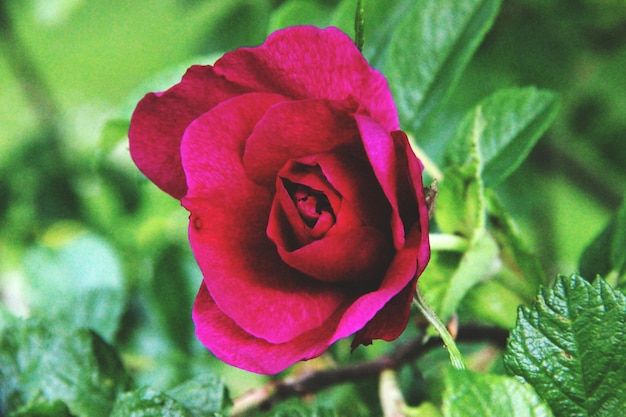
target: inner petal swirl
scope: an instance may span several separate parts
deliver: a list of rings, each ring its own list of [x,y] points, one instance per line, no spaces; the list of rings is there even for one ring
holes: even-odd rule
[[[316,190],[306,185],[292,182],[285,178],[281,178],[285,188],[291,197],[300,216],[307,227],[311,229],[310,234],[311,238],[318,239],[324,236],[332,227],[335,223],[336,217],[327,196],[322,191]]]

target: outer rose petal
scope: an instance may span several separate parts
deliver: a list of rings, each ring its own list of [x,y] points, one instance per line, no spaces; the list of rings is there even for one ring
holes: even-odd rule
[[[309,26],[300,26],[277,31],[270,35],[264,44],[258,47],[239,49],[227,54],[215,63],[216,72],[225,76],[228,80],[256,91],[267,91],[276,92],[298,100],[310,98],[319,98],[333,100],[342,100],[350,96],[354,96],[362,106],[365,113],[370,115],[389,131],[400,129],[395,105],[385,77],[370,66],[349,37],[336,28],[321,29]]]
[[[204,284],[200,288],[195,301],[193,311],[193,317],[196,327],[196,334],[199,340],[221,360],[231,365],[253,372],[264,374],[275,374],[285,369],[298,361],[317,357],[327,350],[333,341],[332,336],[337,324],[343,313],[345,306],[334,314],[322,325],[298,337],[281,344],[273,344],[248,334],[235,323],[218,308]],[[280,323],[275,325],[280,328]]]
[[[139,102],[132,116],[129,133],[129,143],[131,155],[135,163],[142,172],[161,189],[179,200],[185,195],[187,187],[180,157],[180,143],[184,131],[190,122],[222,101],[247,91],[246,89],[231,83],[215,74],[211,66],[191,66],[183,77],[180,83],[162,93],[149,93]]]
[[[191,213],[189,236],[193,251],[205,278],[205,284],[221,310],[248,333],[274,343],[283,343],[323,324],[344,301],[345,295],[329,285],[314,281],[284,264],[279,257],[274,246],[264,234],[273,196],[270,190],[259,186],[247,179],[241,163],[244,142],[265,110],[284,98],[274,94],[252,93],[225,101],[194,121],[186,131],[181,145],[182,159],[190,188],[182,203]]]

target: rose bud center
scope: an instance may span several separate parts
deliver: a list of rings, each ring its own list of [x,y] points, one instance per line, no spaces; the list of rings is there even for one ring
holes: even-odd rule
[[[326,195],[322,192],[301,184],[294,184],[289,181],[284,179],[283,181],[296,206],[298,213],[304,222],[310,229],[310,236],[315,239],[318,239],[325,235],[335,223],[335,216],[330,203]]]

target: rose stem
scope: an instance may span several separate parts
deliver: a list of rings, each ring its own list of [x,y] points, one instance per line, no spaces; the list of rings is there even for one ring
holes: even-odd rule
[[[447,349],[450,357],[450,360],[454,368],[459,369],[465,369],[465,366],[463,358],[453,338],[441,320],[431,308],[427,304],[418,286],[417,288],[413,303],[433,326],[439,334]]]

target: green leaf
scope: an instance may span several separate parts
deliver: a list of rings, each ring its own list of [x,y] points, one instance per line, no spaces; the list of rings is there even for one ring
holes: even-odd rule
[[[327,408],[321,407],[317,407],[301,405],[297,406],[287,405],[289,406],[282,406],[277,410],[272,413],[268,413],[267,417],[339,417],[339,414],[333,410]]]
[[[444,417],[465,417],[470,416],[493,417],[545,417],[552,416],[552,412],[529,386],[518,381],[511,377],[450,369],[446,374],[445,379],[446,388],[443,399]]]
[[[362,53],[374,68],[381,68],[386,57],[394,30],[414,6],[414,0],[362,0],[364,12],[363,32],[367,34]],[[339,28],[349,35],[356,39],[354,23],[356,0],[342,0],[336,10],[330,24]]]
[[[515,325],[517,307],[525,302],[517,293],[502,285],[498,280],[499,274],[495,278],[485,282],[481,282],[469,290],[466,296],[464,297],[459,315],[463,317],[470,317],[485,323],[492,324],[507,329],[512,329]]]
[[[217,376],[210,374],[204,374],[181,384],[168,391],[167,395],[176,400],[195,415],[200,416],[205,416],[220,412],[226,413],[232,404],[228,391],[223,381]]]
[[[479,141],[485,126],[484,120],[479,111],[472,122],[473,129],[466,133],[471,145],[468,151],[468,158],[463,165],[450,166],[444,173],[443,178],[438,185],[439,191],[435,213],[436,222],[442,231],[449,234],[461,235],[468,239],[472,239],[477,233],[481,233],[485,225],[485,201],[483,184],[481,179],[482,161],[480,154]]]
[[[612,289],[601,277],[590,283],[580,276],[573,275],[569,277],[559,276],[552,288],[542,288],[535,303],[530,308],[524,307],[519,310],[518,324],[511,334],[504,360],[509,371],[523,378],[548,402],[556,416],[619,416],[626,408],[626,332],[626,296]]]
[[[493,192],[486,190],[487,215],[490,232],[495,239],[500,249],[500,258],[511,273],[507,274],[501,274],[498,278],[500,284],[522,297],[525,302],[531,303],[539,286],[547,282],[544,270],[537,256],[529,247],[508,214],[505,208]]]
[[[405,129],[415,132],[423,123],[426,117],[430,114],[448,97],[474,52],[494,20],[501,2],[497,0],[419,0],[414,2],[414,7],[404,18],[394,33],[389,46],[389,55],[385,63],[384,72],[387,76]]]
[[[51,401],[47,401],[44,399],[38,398],[29,404],[10,414],[10,417],[74,417],[70,412],[65,403],[59,400]]]
[[[126,417],[130,416],[137,417],[197,417],[175,400],[163,393],[148,387],[144,387],[137,390],[121,395],[116,402],[112,411],[110,417]]]
[[[618,211],[612,218],[604,229],[584,251],[580,260],[580,271],[582,275],[592,277],[598,275],[605,276],[608,282],[622,288],[626,286],[626,246],[626,199],[622,204]]]
[[[312,25],[320,27],[327,26],[331,17],[332,8],[313,0],[291,0],[282,4],[279,8],[272,12],[270,19],[269,32],[295,25]]]
[[[498,248],[494,241],[488,234],[484,233],[476,238],[468,249],[459,260],[456,253],[442,252],[434,252],[429,267],[424,272],[419,281],[420,287],[428,303],[444,322],[452,316],[469,290],[479,283],[490,279],[500,269],[500,263],[498,257]]]
[[[156,257],[154,276],[150,284],[150,291],[151,311],[158,326],[178,348],[185,352],[189,353],[191,348],[190,343],[193,336],[193,323],[190,317],[195,293],[197,289],[197,282],[191,287],[186,266],[187,257],[189,253],[176,244],[170,244],[161,249]]]
[[[527,156],[538,140],[554,120],[558,111],[559,103],[557,96],[551,92],[530,88],[500,90],[484,100],[468,113],[461,123],[455,136],[450,143],[446,155],[447,165],[462,165],[466,163],[471,144],[470,139],[476,114],[481,113],[486,122],[486,126],[480,138],[480,149],[484,167],[482,176],[486,186],[492,186],[500,182],[515,170]]]
[[[75,417],[107,417],[118,394],[130,387],[131,382],[115,350],[95,333],[85,329],[74,330],[63,324],[51,325],[33,319],[21,321],[5,329],[0,336],[0,415],[5,415],[14,411],[24,410],[24,406],[44,409],[46,402],[53,403],[61,400]],[[50,408],[61,407],[60,404],[48,404]]]
[[[60,225],[46,233],[46,246],[34,246],[25,256],[25,267],[29,285],[30,306],[34,315],[56,318],[72,324],[77,327],[88,327],[94,329],[109,341],[114,338],[125,306],[125,297],[121,264],[111,246],[96,235],[87,233],[68,225]]]

